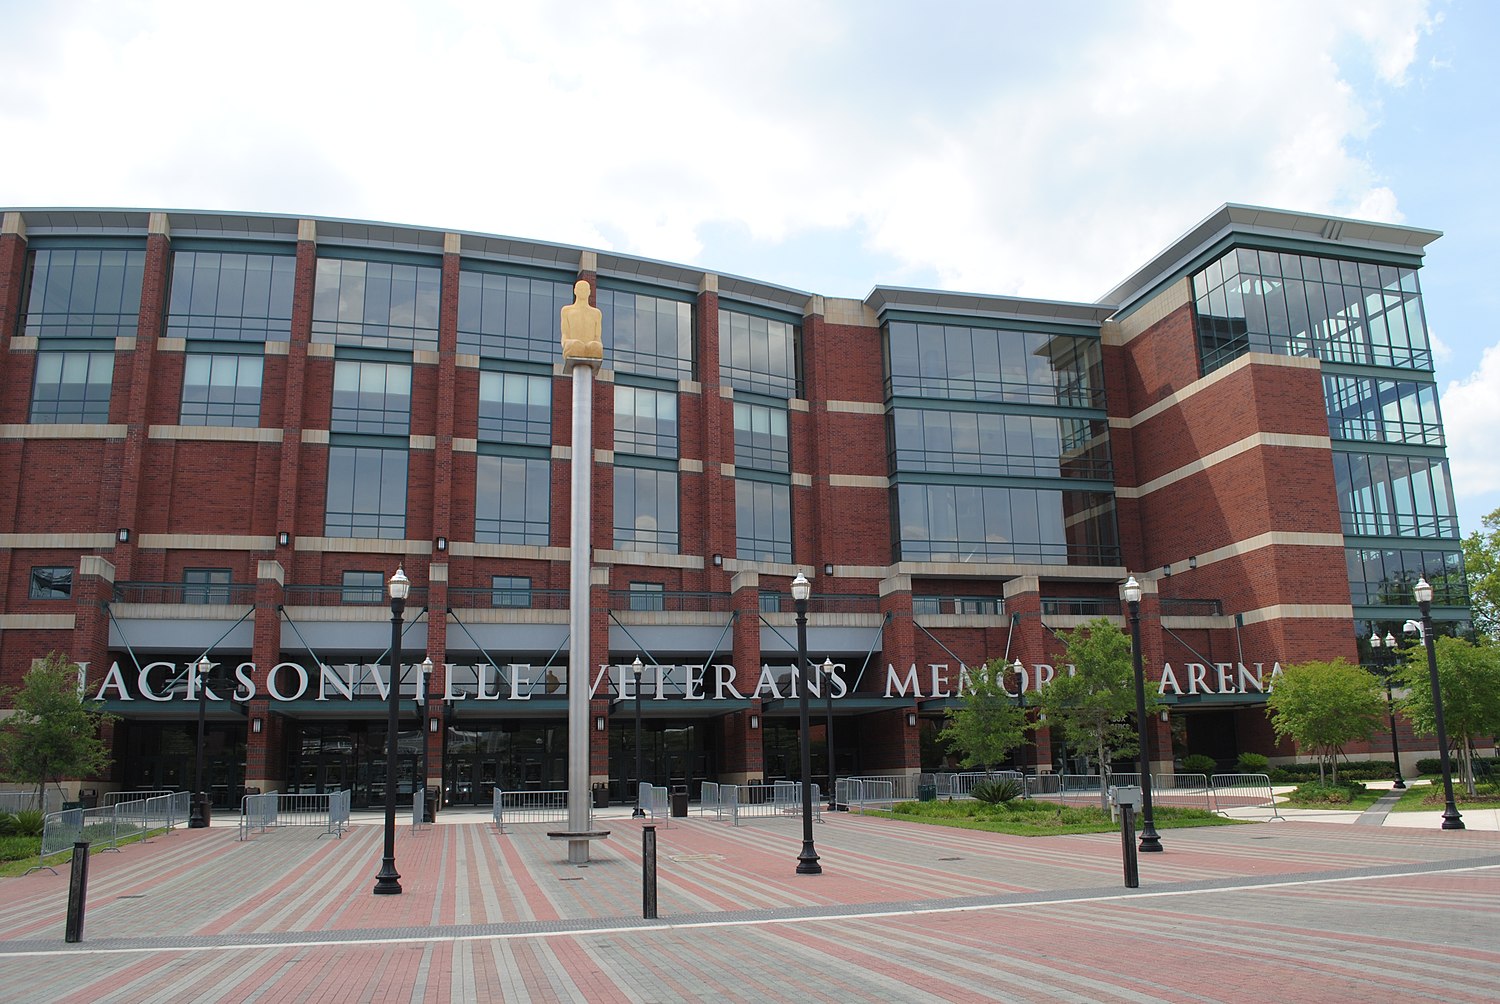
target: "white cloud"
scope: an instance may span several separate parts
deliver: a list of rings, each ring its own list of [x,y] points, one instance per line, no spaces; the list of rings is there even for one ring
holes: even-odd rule
[[[1461,527],[1466,531],[1478,530],[1480,517],[1500,504],[1500,466],[1495,459],[1495,435],[1500,426],[1500,342],[1485,348],[1477,369],[1466,377],[1450,382],[1441,392],[1441,405],[1455,492],[1459,506]]]

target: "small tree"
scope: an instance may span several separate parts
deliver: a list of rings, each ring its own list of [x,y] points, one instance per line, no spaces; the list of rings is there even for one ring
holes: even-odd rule
[[[64,777],[88,777],[104,772],[111,760],[98,734],[98,726],[110,717],[97,712],[95,703],[84,700],[78,690],[78,667],[63,654],[53,652],[27,672],[19,690],[0,696],[0,700],[10,704],[16,712],[0,724],[0,775],[11,781],[36,785],[39,807],[46,785],[59,783]]]
[[[1136,731],[1130,719],[1135,710],[1134,674],[1130,638],[1106,618],[1098,618],[1066,634],[1066,660],[1074,668],[1071,674],[1057,676],[1040,691],[1039,700],[1050,727],[1060,728],[1071,744],[1094,751],[1101,774],[1101,801],[1105,800],[1114,754],[1133,755],[1138,749]],[[1154,693],[1147,692],[1147,716],[1159,710],[1160,704]]]
[[[1461,777],[1471,798],[1476,794],[1474,771],[1474,747],[1478,739],[1500,733],[1500,649],[1493,644],[1474,644],[1457,638],[1437,636],[1434,640],[1446,729],[1450,744],[1456,752]],[[1396,677],[1407,691],[1400,703],[1401,709],[1417,730],[1431,734],[1436,730],[1430,675],[1424,645],[1407,649],[1405,663],[1396,671]]]
[[[1367,670],[1338,658],[1331,662],[1314,661],[1287,666],[1267,698],[1267,713],[1277,737],[1289,737],[1301,748],[1312,750],[1318,757],[1320,783],[1325,780],[1325,767],[1329,768],[1332,782],[1337,784],[1337,759],[1346,743],[1368,737],[1384,710],[1384,697],[1379,679]]]
[[[1495,642],[1500,642],[1500,507],[1481,518],[1483,530],[1475,531],[1461,541],[1474,626],[1478,633]]]
[[[1024,712],[1017,700],[1006,693],[1003,684],[1008,666],[1002,658],[991,661],[971,674],[970,689],[963,696],[961,706],[947,711],[947,723],[938,736],[959,754],[964,767],[989,767],[1004,762],[1012,750],[1021,745],[1029,728]]]

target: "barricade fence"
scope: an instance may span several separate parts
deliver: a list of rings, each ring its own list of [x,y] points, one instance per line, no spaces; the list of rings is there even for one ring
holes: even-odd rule
[[[1026,774],[1008,770],[1002,771],[955,773],[927,773],[903,776],[844,777],[837,781],[837,802],[852,809],[887,808],[896,803],[922,797],[924,787],[937,798],[970,798],[974,787],[983,780],[1014,779],[1023,782],[1026,797],[1052,797],[1065,801],[1098,801],[1103,805],[1109,786],[1140,786],[1139,772],[1113,772],[1105,778],[1097,774]],[[1226,774],[1176,773],[1151,775],[1153,804],[1194,808],[1223,813],[1227,809],[1264,809],[1279,818],[1268,774]]]
[[[666,786],[653,785],[648,782],[640,782],[638,791],[639,805],[641,809],[652,821],[666,827],[670,827],[670,792]]]
[[[44,790],[40,803],[35,789],[27,791],[10,791],[0,792],[0,813],[8,813],[12,814],[24,811],[42,811],[44,814],[63,810],[65,792],[57,788]]]
[[[103,793],[101,804],[106,807],[124,802],[141,800],[163,795],[176,794],[176,792],[164,790],[148,790],[132,792],[124,791],[115,791]]]
[[[246,840],[254,833],[280,827],[295,826],[321,827],[324,832],[319,835],[334,835],[340,838],[349,824],[349,812],[352,792],[345,790],[339,792],[294,794],[274,792],[243,796],[241,818],[239,825],[239,840]]]
[[[722,818],[721,792],[722,788],[732,788],[733,786],[704,781],[701,785],[698,811],[700,815],[707,815],[711,812],[717,820]]]
[[[1271,819],[1283,819],[1277,807],[1270,779],[1267,774],[1214,774],[1210,780],[1214,811],[1227,815],[1227,809],[1258,810],[1269,811]]]
[[[46,869],[56,874],[55,868],[45,862],[57,854],[67,854],[70,861],[74,843],[85,840],[98,850],[118,850],[121,844],[135,839],[148,840],[151,834],[172,829],[188,820],[190,795],[186,792],[173,792],[90,809],[74,808],[45,814],[37,866],[30,870]]]
[[[500,833],[505,833],[507,825],[542,822],[551,823],[566,822],[568,817],[568,793],[567,789],[504,791],[497,787],[494,791],[494,800],[492,808],[492,820]],[[590,805],[589,820],[592,824],[592,806]]]
[[[800,818],[802,807],[802,787],[800,782],[779,781],[768,785],[720,785],[718,794],[722,809],[718,816],[721,820],[727,818],[732,825],[739,826],[742,819],[753,818]],[[811,789],[813,821],[822,821],[822,798],[820,786],[814,784]]]

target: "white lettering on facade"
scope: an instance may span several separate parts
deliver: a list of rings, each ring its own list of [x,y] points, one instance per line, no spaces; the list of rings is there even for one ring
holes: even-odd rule
[[[887,678],[884,694],[885,698],[910,696],[916,698],[922,698],[921,687],[917,677],[917,669],[915,662],[911,665],[904,678],[898,677],[898,672],[893,664],[888,664]]]
[[[953,696],[948,687],[948,664],[929,664],[931,685],[929,691],[929,697],[936,698],[944,698]]]
[[[721,700],[726,698],[726,691],[736,699],[744,699],[742,695],[734,685],[737,678],[737,671],[733,665],[725,664],[716,664],[714,668],[716,675],[715,700]]]
[[[255,697],[258,691],[251,675],[256,667],[253,663],[241,663],[235,668],[236,688],[232,696],[233,701],[247,702]]]
[[[767,690],[776,699],[781,699],[783,696],[779,689],[769,666],[763,664],[761,668],[754,697],[763,698]]]
[[[95,702],[105,700],[105,693],[112,687],[116,689],[120,700],[129,701],[134,699],[128,692],[118,662],[113,662],[106,673],[99,689],[94,697]]]
[[[268,694],[277,701],[292,701],[301,699],[305,694],[309,684],[309,677],[305,668],[298,663],[282,662],[273,666],[267,675],[266,682]],[[286,694],[280,691],[277,686],[277,674],[284,669],[294,671],[298,684],[297,690],[291,694]]]
[[[334,691],[342,695],[345,700],[352,700],[354,687],[354,668],[352,664],[347,664],[345,668],[346,676],[341,678],[337,669],[326,664],[319,664],[319,695],[315,700],[322,701],[329,701],[328,690],[330,684]]]

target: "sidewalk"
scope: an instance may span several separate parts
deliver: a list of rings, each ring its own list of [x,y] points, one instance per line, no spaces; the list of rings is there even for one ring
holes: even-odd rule
[[[289,827],[239,842],[228,826],[180,832],[92,859],[85,941],[62,943],[68,877],[42,874],[0,882],[0,1001],[291,1000],[774,1000],[1193,1000],[1263,1002],[1270,994],[1296,1000],[1491,1000],[1500,957],[1493,931],[1500,916],[1500,832],[1282,822],[1161,832],[1166,853],[1140,856],[1141,889],[1122,888],[1120,839],[1115,833],[1026,839],[838,813],[813,828],[823,874],[795,874],[802,829],[798,819],[762,819],[737,827],[696,816],[657,823],[659,921],[641,920],[643,828],[626,806],[597,813],[611,833],[585,867],[565,864],[566,846],[546,839],[547,824],[524,824],[497,835],[485,810],[445,810],[434,827],[397,826],[396,859],[403,895],[372,896],[384,829],[361,818],[341,840]]]

